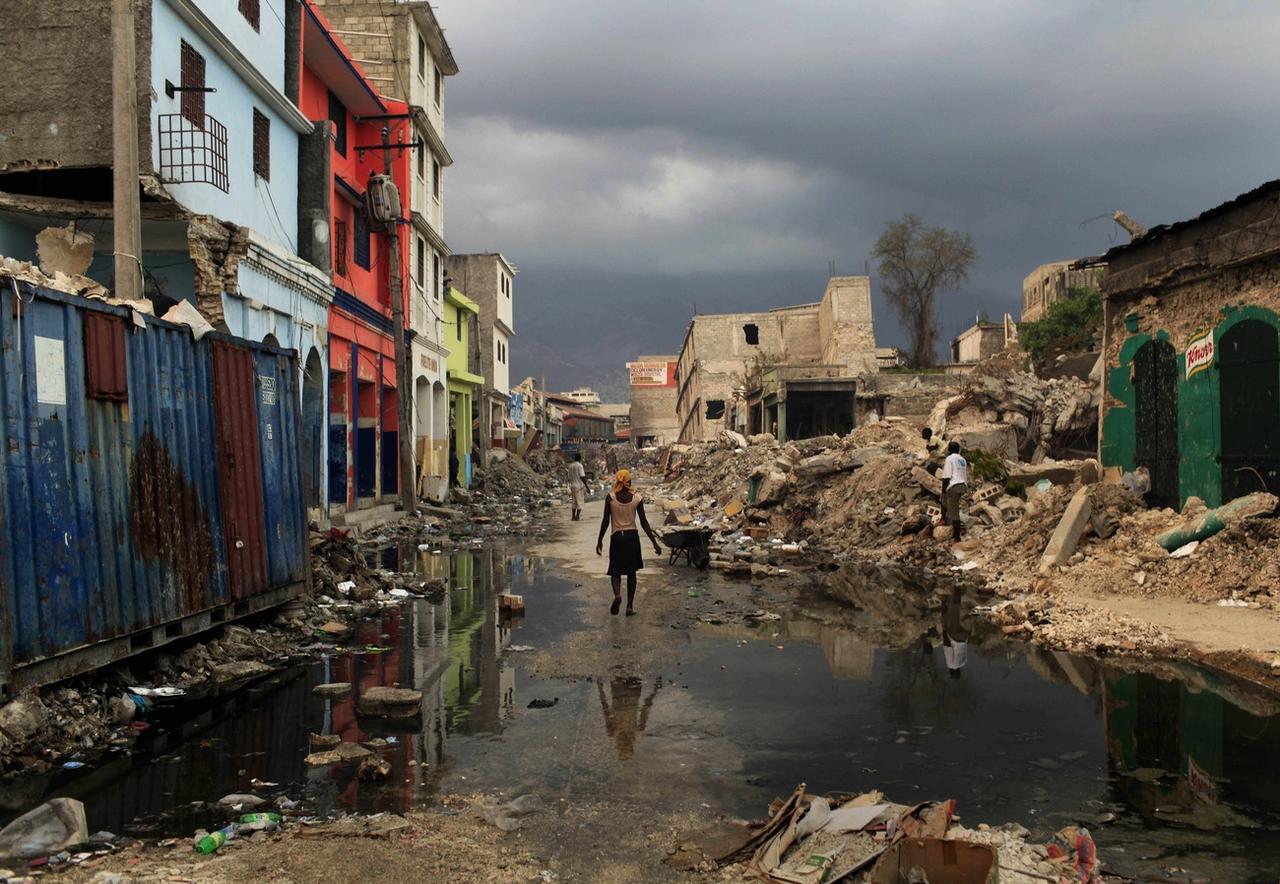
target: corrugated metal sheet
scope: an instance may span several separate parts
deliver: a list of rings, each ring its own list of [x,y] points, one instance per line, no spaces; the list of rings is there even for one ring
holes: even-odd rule
[[[23,285],[19,298],[5,279],[0,287],[0,402],[3,406],[4,449],[0,452],[0,685],[49,681],[243,613],[219,607],[258,596],[263,604],[282,588],[306,584],[307,546],[298,448],[300,426],[296,362],[286,351],[212,334],[195,343],[189,329],[149,318],[137,329],[126,310]],[[277,390],[276,405],[259,413],[259,358],[271,370]],[[268,541],[264,509],[271,508],[272,538]],[[114,392],[124,380],[127,398]],[[271,480],[264,485],[263,459]]]
[[[267,586],[266,543],[261,455],[258,439],[256,377],[253,353],[247,347],[216,340],[212,348],[219,479],[221,485],[228,570],[228,583],[233,601],[261,592]]]

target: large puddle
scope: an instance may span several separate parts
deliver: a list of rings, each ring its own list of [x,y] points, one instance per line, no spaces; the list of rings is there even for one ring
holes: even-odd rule
[[[158,717],[136,752],[81,771],[60,773],[5,796],[5,815],[59,793],[85,801],[91,829],[138,835],[184,834],[224,818],[205,804],[266,781],[314,813],[400,811],[430,805],[441,792],[538,792],[552,801],[584,794],[615,794],[659,807],[679,795],[712,795],[729,812],[757,818],[770,800],[804,781],[816,792],[882,790],[894,801],[955,797],[964,822],[1016,822],[1046,834],[1071,823],[1087,825],[1110,862],[1131,873],[1228,881],[1275,880],[1280,867],[1280,802],[1273,773],[1280,750],[1280,706],[1197,669],[1137,673],[1106,663],[1004,643],[998,636],[949,626],[946,607],[920,621],[923,635],[882,648],[837,625],[821,602],[789,607],[780,622],[702,624],[672,633],[662,669],[547,680],[533,673],[525,647],[551,650],[566,633],[584,628],[572,588],[539,559],[487,549],[445,556],[415,555],[419,572],[451,578],[444,602],[411,601],[364,624],[350,645],[362,649],[284,671],[227,699]],[[387,741],[378,752],[392,767],[385,782],[361,782],[354,767],[306,768],[309,733],[339,734],[349,742]],[[360,692],[376,685],[413,686],[424,693],[424,715],[412,725],[370,721],[355,714]],[[497,610],[499,592],[518,592],[536,604],[536,616],[510,621]],[[332,681],[352,682],[355,694],[339,702],[318,698],[311,688]],[[534,699],[556,701],[550,708],[528,708]]]

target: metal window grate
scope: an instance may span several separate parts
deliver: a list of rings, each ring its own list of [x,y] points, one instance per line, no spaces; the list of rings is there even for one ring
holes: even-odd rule
[[[180,105],[181,115],[197,127],[202,126],[205,118],[205,94],[202,90],[206,87],[205,74],[206,64],[203,56],[184,40],[181,44],[180,61],[180,73],[181,85],[185,91],[181,93]]]
[[[366,270],[370,270],[370,230],[362,209],[357,208],[354,214],[354,239],[353,244],[355,264]]]
[[[334,272],[346,276],[348,272],[347,259],[347,224],[343,221],[337,219],[334,223],[334,237],[335,257]]]
[[[416,282],[419,287],[424,286],[425,276],[425,266],[426,262],[425,251],[425,242],[421,237],[417,237],[416,244]]]
[[[259,0],[239,0],[239,11],[256,31],[260,31],[260,5]]]
[[[227,128],[216,119],[206,114],[199,125],[184,114],[163,114],[158,116],[160,175],[167,183],[207,183],[229,193],[227,137]]]
[[[265,181],[270,181],[270,120],[256,108],[253,108],[253,159],[254,173]]]

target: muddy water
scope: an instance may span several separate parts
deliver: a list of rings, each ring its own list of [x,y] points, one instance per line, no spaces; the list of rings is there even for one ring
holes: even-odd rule
[[[912,627],[923,634],[874,644],[840,620],[842,612],[815,600],[771,599],[783,620],[754,622],[729,617],[670,630],[656,667],[544,679],[532,664],[585,624],[579,595],[542,560],[488,549],[445,556],[412,556],[420,573],[451,578],[451,591],[443,602],[411,601],[364,624],[346,652],[288,670],[220,702],[156,718],[141,752],[30,787],[30,795],[8,796],[10,807],[65,793],[86,801],[91,828],[133,834],[182,834],[223,819],[203,804],[263,781],[313,813],[397,811],[429,805],[440,792],[536,792],[552,802],[615,795],[655,806],[686,799],[750,818],[801,781],[817,792],[881,789],[897,802],[954,797],[966,823],[1015,821],[1044,834],[1073,823],[1090,827],[1108,859],[1125,871],[1158,876],[1177,869],[1216,881],[1274,880],[1280,868],[1280,806],[1274,773],[1280,735],[1276,704],[1202,671],[1170,668],[1139,674],[1108,664],[1006,644],[961,609],[944,605]],[[335,733],[352,742],[388,741],[380,753],[393,767],[385,783],[360,782],[353,767],[307,769],[302,762],[309,733]],[[424,716],[414,724],[372,723],[355,715],[359,693],[375,685],[413,686],[424,692]],[[526,595],[532,616],[510,620],[499,614],[496,595],[509,591]],[[310,689],[328,681],[350,681],[356,695],[340,702],[321,700]],[[681,595],[687,588],[678,574],[664,590]],[[552,701],[550,708],[529,708],[533,700]],[[384,565],[401,564],[391,550]]]

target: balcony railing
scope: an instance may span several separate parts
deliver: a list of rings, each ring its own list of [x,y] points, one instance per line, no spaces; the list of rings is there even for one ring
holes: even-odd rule
[[[215,118],[206,114],[202,118],[202,124],[197,124],[181,114],[163,114],[158,116],[159,126],[159,169],[162,179],[169,183],[207,183],[229,193],[227,128]]]

